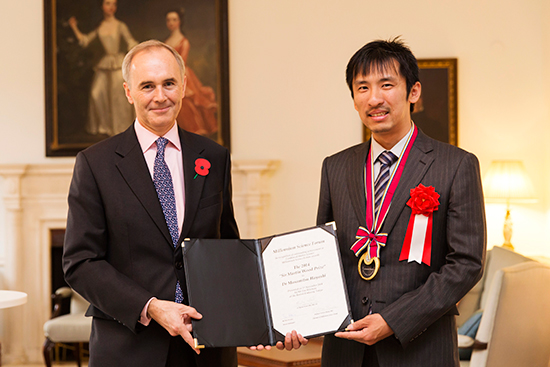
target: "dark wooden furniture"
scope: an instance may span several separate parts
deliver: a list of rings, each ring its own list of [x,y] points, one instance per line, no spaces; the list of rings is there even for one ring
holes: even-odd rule
[[[273,347],[272,350],[254,351],[244,347],[238,348],[238,362],[240,366],[253,367],[292,367],[296,366],[305,367],[321,367],[322,338],[316,338],[311,340],[307,345],[293,351],[279,350]]]

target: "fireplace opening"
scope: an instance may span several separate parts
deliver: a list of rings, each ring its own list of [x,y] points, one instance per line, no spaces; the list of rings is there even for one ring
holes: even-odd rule
[[[58,289],[62,287],[68,287],[68,285],[65,281],[63,272],[62,263],[63,248],[65,229],[50,229],[50,241],[51,245],[50,248],[51,270],[51,289],[53,294]],[[62,301],[61,314],[65,314],[69,313],[70,307],[70,299],[66,299]],[[54,303],[53,298],[51,301],[51,308],[53,311]]]
[[[65,282],[62,265],[63,245],[64,241],[65,229],[50,229],[50,241],[51,281],[52,294],[58,289],[62,287],[68,287],[68,284]],[[52,361],[57,362],[76,361],[75,354],[76,351],[73,345],[70,345],[62,343],[57,343],[54,348]],[[61,300],[61,311],[60,315],[68,314],[70,311],[70,298],[66,298]],[[87,343],[81,346],[80,352],[81,354],[80,359],[82,360],[87,355],[89,348]],[[55,303],[53,297],[52,296],[51,305],[52,313]]]

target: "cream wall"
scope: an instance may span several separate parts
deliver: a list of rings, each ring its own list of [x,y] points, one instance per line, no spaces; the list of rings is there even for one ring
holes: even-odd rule
[[[361,141],[361,127],[344,80],[344,70],[349,56],[370,39],[402,35],[418,58],[458,57],[459,64],[459,145],[478,155],[484,172],[493,159],[520,159],[524,161],[540,199],[538,204],[513,207],[515,230],[513,240],[519,253],[550,255],[550,236],[544,228],[550,225],[549,191],[550,149],[548,141],[550,126],[550,27],[544,21],[550,17],[550,6],[546,0],[534,0],[527,2],[487,0],[442,1],[420,0],[415,2],[391,0],[380,3],[361,0],[276,0],[229,0],[232,147],[234,159],[277,159],[282,163],[271,179],[271,198],[266,220],[265,235],[313,225],[315,221],[321,162],[325,156]],[[0,74],[3,85],[0,89],[0,163],[45,163],[73,161],[69,158],[45,158],[43,38],[43,0],[0,0]],[[504,207],[488,205],[489,246],[500,243]],[[4,209],[0,203],[0,274],[4,259],[5,243],[3,227]]]
[[[513,240],[518,251],[528,254],[550,254],[549,237],[545,228],[548,224],[548,173],[550,166],[548,143],[550,114],[549,103],[549,27],[544,24],[550,13],[546,0],[532,1],[526,4],[513,1],[407,1],[395,0],[380,2],[349,0],[340,1],[288,0],[270,1],[230,1],[231,81],[233,152],[235,158],[256,157],[281,159],[282,163],[272,182],[272,199],[268,232],[274,233],[314,224],[321,162],[324,156],[361,141],[361,127],[344,80],[345,65],[354,52],[371,39],[402,35],[418,58],[458,57],[459,61],[459,145],[478,155],[484,172],[493,159],[520,159],[524,161],[540,199],[538,204],[512,207],[515,230]],[[489,246],[502,243],[503,206],[488,205]]]

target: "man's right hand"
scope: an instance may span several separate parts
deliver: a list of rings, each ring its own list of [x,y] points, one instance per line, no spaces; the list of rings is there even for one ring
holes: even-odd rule
[[[153,319],[169,332],[171,336],[175,336],[179,335],[199,354],[199,350],[194,348],[194,340],[191,334],[192,328],[191,319],[201,319],[203,316],[192,307],[170,301],[159,300],[155,298],[150,303],[147,312],[149,317]]]
[[[308,341],[309,340],[305,338],[300,334],[298,334],[294,329],[293,331],[286,334],[284,343],[279,341],[276,345],[277,349],[281,350],[285,349],[289,351],[293,349],[298,349],[303,345],[307,345]]]
[[[276,343],[276,348],[280,350],[284,350],[285,349],[289,351],[293,349],[299,349],[303,345],[307,345],[308,339],[304,338],[301,334],[299,334],[294,330],[286,334],[284,343],[280,341]],[[264,349],[268,350],[272,349],[270,345],[258,345],[249,347],[250,350],[256,350],[260,351]]]

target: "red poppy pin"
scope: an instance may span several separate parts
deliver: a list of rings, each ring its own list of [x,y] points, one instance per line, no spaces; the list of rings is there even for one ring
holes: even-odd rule
[[[196,174],[194,178],[195,179],[196,179],[198,175],[203,176],[205,176],[209,174],[209,168],[211,167],[211,163],[206,159],[202,158],[198,158],[195,162],[195,168]]]

